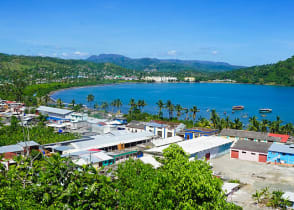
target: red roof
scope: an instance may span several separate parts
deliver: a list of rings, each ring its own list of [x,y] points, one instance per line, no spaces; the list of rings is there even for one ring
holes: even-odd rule
[[[108,125],[104,122],[100,122],[97,124],[102,125]]]
[[[87,151],[102,151],[99,149],[90,149]]]
[[[281,138],[281,142],[280,140],[281,143],[286,143],[288,140],[290,136],[291,135],[278,134],[270,133],[267,135],[273,137],[277,137]]]

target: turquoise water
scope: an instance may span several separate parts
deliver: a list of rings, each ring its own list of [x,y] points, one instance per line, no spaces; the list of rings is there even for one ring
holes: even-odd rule
[[[173,104],[180,104],[184,107],[190,108],[195,104],[200,110],[197,116],[209,117],[210,113],[207,110],[215,109],[222,118],[229,114],[231,119],[238,117],[244,122],[248,121],[248,118],[255,115],[260,119],[274,120],[279,115],[284,122],[290,122],[294,123],[294,87],[267,86],[242,84],[221,84],[199,83],[163,83],[153,84],[129,84],[111,85],[79,88],[63,90],[52,95],[53,99],[61,98],[64,102],[69,103],[74,99],[78,103],[88,104],[86,99],[88,94],[92,94],[96,97],[94,101],[100,104],[104,101],[110,102],[118,98],[122,100],[123,104],[122,111],[127,113],[129,100],[133,98],[137,100],[144,99],[148,105],[143,110],[152,113],[157,113],[158,109],[155,103],[160,99],[164,101],[171,100]],[[261,108],[270,108],[274,111],[264,117],[257,111]],[[232,105],[245,105],[245,110],[232,113]]]

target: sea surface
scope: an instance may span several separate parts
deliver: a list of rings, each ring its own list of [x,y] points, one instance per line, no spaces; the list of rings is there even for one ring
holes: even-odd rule
[[[164,102],[170,99],[174,105],[179,104],[183,107],[190,108],[195,105],[201,110],[197,114],[197,118],[201,116],[207,118],[210,116],[210,110],[215,109],[221,117],[229,116],[232,120],[239,117],[246,125],[250,116],[255,116],[260,120],[262,119],[275,120],[276,116],[280,116],[284,123],[290,122],[294,123],[294,87],[271,86],[243,84],[226,84],[204,83],[153,83],[149,84],[141,83],[136,84],[128,84],[110,85],[86,87],[62,90],[54,93],[51,97],[55,99],[61,98],[63,102],[70,103],[73,99],[78,103],[86,104],[88,106],[92,106],[96,102],[100,104],[104,101],[110,103],[115,99],[119,98],[123,103],[122,112],[126,113],[129,108],[128,104],[131,98],[134,98],[135,100],[144,99],[148,105],[144,109],[144,111],[154,114],[159,112],[156,103],[160,98]],[[261,115],[258,110],[261,108],[271,108],[274,112]],[[241,105],[245,106],[245,110],[232,112],[232,106]],[[93,103],[89,104],[87,101],[87,95],[93,94],[95,98]],[[109,111],[113,110],[110,106]]]

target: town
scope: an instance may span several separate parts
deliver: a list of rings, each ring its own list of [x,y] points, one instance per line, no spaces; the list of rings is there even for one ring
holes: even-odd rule
[[[38,151],[38,155],[49,157],[53,154],[58,154],[62,157],[70,158],[74,164],[81,166],[86,165],[92,165],[102,173],[106,173],[109,168],[115,169],[118,164],[130,159],[138,159],[147,164],[151,164],[155,169],[161,167],[161,163],[156,160],[163,157],[163,151],[173,144],[178,144],[190,157],[190,161],[195,159],[207,161],[211,166],[213,174],[224,181],[223,189],[229,201],[241,206],[251,208],[254,202],[248,203],[254,193],[264,188],[271,187],[275,190],[283,190],[283,196],[292,204],[287,207],[294,207],[294,184],[293,180],[294,168],[294,139],[292,135],[224,128],[220,130],[214,128],[196,127],[187,127],[184,123],[161,120],[140,121],[134,120],[129,121],[123,114],[107,112],[101,117],[93,117],[91,109],[86,107],[81,111],[77,112],[70,108],[58,108],[51,106],[26,107],[25,104],[14,101],[0,100],[0,110],[1,124],[5,126],[12,124],[12,118],[18,119],[19,126],[26,128],[33,128],[43,117],[44,125],[58,135],[75,134],[70,140],[43,143],[30,137],[29,133],[24,132],[24,141],[20,138],[16,144],[4,145],[0,147],[1,162],[7,170],[16,163],[15,158],[19,156],[25,156],[34,151]]]

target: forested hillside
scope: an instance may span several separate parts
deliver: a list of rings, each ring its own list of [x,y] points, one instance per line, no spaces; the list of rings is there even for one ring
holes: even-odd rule
[[[126,68],[139,70],[142,71],[148,71],[171,72],[176,72],[187,71],[187,70],[191,71],[214,72],[220,72],[232,70],[241,68],[241,66],[237,66],[231,65],[227,63],[221,62],[202,61],[196,60],[190,60],[168,59],[144,58],[135,59],[120,55],[112,54],[101,54],[97,56],[95,55],[91,56],[86,60],[98,63],[103,63],[107,62],[115,64]]]
[[[28,82],[31,83],[36,83],[57,82],[67,80],[78,80],[83,78],[94,79],[101,79],[105,75],[114,75],[118,74],[129,75],[133,74],[133,71],[121,67],[113,64],[107,63],[94,63],[81,60],[68,60],[49,57],[29,56],[19,56],[3,54],[0,54],[0,79],[3,83],[3,81],[10,82],[13,80],[13,76],[17,75],[20,76]]]
[[[242,83],[266,84],[281,85],[294,86],[294,56],[286,60],[282,61],[275,64],[271,64],[251,67],[233,71],[213,75],[214,78],[225,79],[232,79]]]

